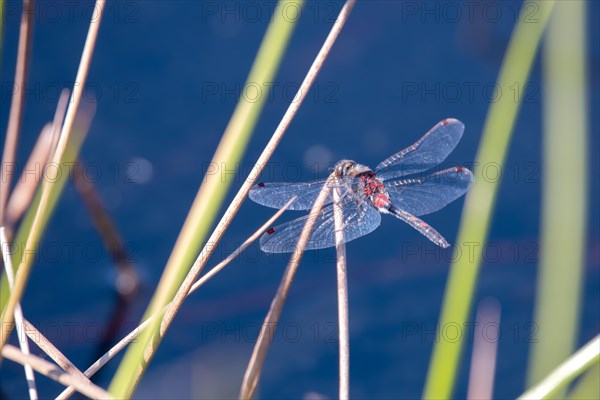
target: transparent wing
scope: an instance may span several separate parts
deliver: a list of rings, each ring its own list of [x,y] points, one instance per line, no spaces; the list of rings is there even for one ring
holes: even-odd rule
[[[362,206],[348,197],[343,200],[344,242],[348,242],[372,232],[379,226],[381,218],[380,213],[370,206],[363,202]],[[309,214],[299,218],[272,228],[263,235],[260,241],[260,247],[264,252],[273,253],[282,253],[293,252]],[[312,234],[306,246],[307,250],[326,248],[335,246],[335,231],[333,209],[333,204],[322,209],[317,217]]]
[[[288,209],[293,210],[309,210],[314,203],[327,179],[328,178],[307,182],[280,182],[260,183],[252,187],[249,193],[249,198],[259,204],[273,208],[282,208],[292,197],[297,196],[297,198]],[[329,186],[332,188],[340,188],[342,198],[346,195],[351,187],[355,177],[347,176],[349,177],[338,177],[336,181]],[[327,198],[324,204],[327,204],[333,201],[331,192]]]
[[[249,193],[249,197],[255,202],[264,206],[275,208],[282,208],[293,196],[299,196],[289,208],[291,210],[306,210],[311,208],[323,186],[327,179],[316,180],[316,181],[292,183],[288,182],[282,182],[260,183],[252,187]],[[326,200],[325,204],[333,202],[331,193]]]
[[[464,124],[456,119],[448,118],[438,123],[418,141],[412,145],[391,156],[382,162],[377,166],[375,171],[380,179],[385,180],[417,173],[425,171],[439,164],[446,159],[456,146],[460,140],[464,131]]]
[[[384,183],[393,203],[396,207],[413,215],[418,216],[428,214],[436,211],[444,207],[467,192],[474,180],[472,172],[466,168],[459,167],[455,167],[419,178],[388,181]]]

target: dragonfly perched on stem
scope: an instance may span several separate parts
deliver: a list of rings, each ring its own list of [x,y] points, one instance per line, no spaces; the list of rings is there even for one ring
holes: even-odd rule
[[[421,174],[442,163],[459,143],[464,131],[464,124],[456,119],[448,118],[438,123],[417,142],[382,161],[374,170],[350,160],[342,160],[335,164],[333,174],[336,179],[329,180],[331,188],[340,191],[343,216],[344,241],[348,242],[370,233],[379,226],[382,214],[390,214],[409,224],[437,245],[446,248],[450,245],[439,232],[418,217],[437,211],[467,192],[474,180],[472,172],[464,167],[454,167],[425,175]],[[254,201],[267,207],[280,208],[294,196],[298,196],[289,210],[309,210],[328,178],[306,182],[283,182],[259,183],[250,190],[249,197]],[[260,240],[260,246],[263,251],[271,253],[293,252],[308,215],[296,219],[269,229]],[[335,233],[333,203],[320,211],[306,247],[307,251],[335,246]],[[333,202],[333,196],[330,192],[325,204]]]

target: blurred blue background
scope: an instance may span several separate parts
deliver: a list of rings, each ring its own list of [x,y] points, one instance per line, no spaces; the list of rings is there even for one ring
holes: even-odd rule
[[[275,1],[109,1],[93,58],[85,100],[98,103],[96,115],[81,154],[100,194],[130,250],[144,285],[118,336],[122,336],[139,321],[164,266],[238,97],[275,6]],[[313,88],[265,171],[263,180],[307,180],[325,176],[331,164],[344,157],[375,167],[385,157],[409,145],[444,117],[456,117],[466,124],[466,134],[446,164],[472,166],[503,55],[520,8],[520,1],[439,2],[435,1],[359,1]],[[377,231],[348,245],[350,299],[351,395],[360,398],[415,398],[421,396],[433,343],[442,339],[434,334],[452,252],[440,250],[414,230],[392,218],[385,218]],[[236,397],[259,328],[286,264],[286,256],[265,256],[254,246],[185,303],[135,394],[137,398]],[[521,96],[524,100],[506,162],[476,298],[496,297],[502,306],[495,398],[515,397],[524,390],[529,343],[536,338],[532,318],[535,294],[540,218],[542,80],[538,55],[528,86],[499,96]],[[25,315],[83,370],[93,361],[99,339],[115,307],[114,268],[72,183],[67,186],[39,250],[23,304]],[[337,314],[334,251],[307,252],[298,273],[266,363],[258,398],[337,396]],[[93,2],[74,3],[50,0],[38,4],[24,121],[18,151],[19,166],[24,163],[43,124],[52,119],[60,89],[72,87],[86,34]],[[308,1],[270,92],[262,115],[231,190],[234,194],[281,118],[327,34],[343,1]],[[585,343],[600,331],[600,244],[598,132],[600,2],[589,2],[589,96],[591,108],[589,228],[579,344]],[[20,2],[7,1],[1,79],[0,127],[5,131],[14,72]],[[249,201],[244,204],[209,265],[214,265],[234,249],[273,212]],[[463,199],[424,219],[451,241],[455,241]],[[24,397],[27,391],[20,366],[4,360],[0,374],[0,392],[7,398]],[[467,340],[455,396],[465,397],[472,340]],[[60,386],[40,377],[41,393],[59,394]],[[116,367],[114,360],[100,374],[98,384],[107,385]],[[497,169],[491,168],[475,179],[496,179]],[[472,327],[463,327],[462,335],[472,335]]]

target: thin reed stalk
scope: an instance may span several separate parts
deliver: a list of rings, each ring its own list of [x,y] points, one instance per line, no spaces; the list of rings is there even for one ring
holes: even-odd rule
[[[13,265],[21,266],[22,264],[29,269],[29,264],[33,261],[34,257],[24,257],[24,246],[31,234],[37,234],[41,235],[33,240],[35,244],[40,238],[49,217],[64,185],[65,179],[59,179],[53,187],[48,206],[44,211],[44,217],[42,220],[42,227],[36,232],[32,232],[32,226],[39,206],[44,185],[45,185],[43,178],[40,184],[36,184],[35,195],[28,205],[26,213],[22,219],[15,237],[12,240],[12,225],[5,226],[7,235],[12,243],[17,244],[16,250],[11,256]],[[46,167],[52,160],[56,151],[56,143],[61,130],[69,98],[69,91],[65,89],[61,93],[56,109],[52,126],[52,143],[50,146],[50,153],[44,161],[44,169],[41,176],[47,176]],[[70,155],[78,152],[86,132],[87,132],[87,122],[84,120],[79,130],[76,126],[75,132],[72,135],[70,143],[64,158],[65,163],[73,161]],[[8,299],[8,282],[4,273],[0,281],[0,311]]]
[[[293,197],[279,210],[248,238],[237,249],[198,280],[194,284],[188,293],[188,296],[194,292],[212,278],[240,255],[251,244],[255,241],[286,211],[297,197]],[[84,374],[90,378],[123,349],[134,340],[146,329],[150,326],[151,322],[162,314],[160,313],[151,316],[128,334],[108,351],[86,370]],[[68,399],[74,392],[74,388],[68,386],[56,399]],[[167,306],[160,311],[165,312]]]
[[[61,132],[53,161],[57,165],[61,165],[75,120],[85,85],[105,4],[105,0],[96,0],[97,15],[91,21],[76,78],[72,96]],[[0,322],[6,328],[2,330],[0,338],[0,349],[6,342],[11,332],[15,304],[19,302],[25,288],[29,275],[31,264],[21,261],[16,271],[14,290],[11,293],[7,304],[1,303],[2,315]],[[47,208],[52,195],[53,187],[60,188],[61,186],[56,180],[42,184],[41,198],[29,234],[25,243],[24,254],[32,254],[34,246],[41,235],[41,231],[47,217]]]
[[[346,250],[344,238],[344,231],[343,212],[341,200],[340,189],[336,187],[333,191],[334,209],[334,215],[336,250],[336,264],[338,307],[338,326],[339,348],[339,398],[343,400],[349,399],[349,329],[348,306],[348,290],[346,260]]]
[[[595,365],[588,369],[574,385],[568,394],[568,400],[593,399],[600,399],[600,361],[595,363]]]
[[[12,96],[7,128],[0,168],[2,175],[0,181],[0,225],[4,225],[4,219],[5,209],[12,180],[12,169],[14,166],[19,134],[22,120],[26,89],[26,79],[28,70],[33,27],[33,21],[35,14],[34,10],[35,4],[34,0],[24,0],[22,11],[18,45],[14,85],[16,85],[16,90]],[[3,22],[3,12],[4,4],[0,4],[1,14],[0,21]]]
[[[485,122],[483,134],[475,162],[476,178],[471,190],[467,193],[457,240],[457,247],[452,257],[453,262],[444,295],[442,309],[438,326],[442,329],[450,324],[465,326],[469,317],[478,274],[482,261],[484,244],[487,240],[497,193],[501,180],[478,179],[480,167],[495,165],[502,169],[505,161],[513,129],[523,97],[519,95],[519,101],[515,101],[511,96],[498,96],[498,101],[491,105]],[[507,51],[498,78],[497,85],[503,93],[509,92],[509,87],[525,87],[541,38],[554,5],[554,1],[538,1],[528,0],[522,6],[518,21],[508,45]],[[455,381],[459,368],[459,362],[463,347],[463,338],[456,341],[441,340],[434,345],[423,395],[424,398],[452,398]],[[461,257],[459,253],[460,249],[470,248],[473,244],[477,245],[472,257]],[[527,14],[532,7],[539,11],[536,16],[537,21],[533,22],[528,21]]]
[[[7,344],[2,349],[2,355],[8,359],[23,365],[29,364],[36,371],[41,374],[66,386],[71,386],[75,387],[77,391],[93,399],[115,399],[108,392],[96,385],[82,381],[77,377],[62,370],[57,366],[39,357],[30,354],[28,355],[23,353],[17,348],[11,345]]]
[[[196,279],[208,258],[206,256],[201,263],[195,263],[190,272],[189,267],[212,226],[230,185],[233,179],[223,179],[220,175],[208,170],[179,235],[151,301],[144,315],[143,320],[155,314],[175,298],[178,310],[187,292]],[[264,89],[273,80],[297,21],[284,17],[284,10],[291,2],[296,6],[301,6],[304,0],[281,0],[278,4],[250,71],[242,93],[245,93],[249,85],[258,85]],[[266,102],[266,96],[259,96],[258,101],[250,101],[246,96],[241,96],[212,159],[211,166],[217,169],[230,168],[240,162],[256,123]],[[165,331],[175,313],[167,312],[165,321],[160,326],[158,321],[153,322],[152,328],[146,331],[139,340],[128,349],[111,383],[110,390],[119,397],[130,397],[146,367],[162,339],[161,331]],[[221,223],[205,244],[204,251],[208,247],[212,250],[229,224],[230,220],[221,219]],[[231,217],[238,211],[235,207]]]
[[[549,22],[547,35],[543,50],[543,110],[542,203],[540,238],[540,257],[534,317],[535,326],[539,327],[535,344],[531,342],[527,381],[528,385],[533,385],[564,360],[576,349],[580,323],[580,308],[585,267],[586,227],[588,219],[588,173],[589,125],[586,70],[586,2],[580,1],[567,2],[561,1],[556,3],[556,8]],[[565,393],[555,393],[555,398],[564,399]],[[569,211],[564,210],[568,203]]]
[[[558,394],[563,392],[567,385],[584,372],[600,362],[600,335],[598,335],[556,368],[536,385],[517,398],[520,399],[540,399],[551,398]]]
[[[4,227],[0,227],[0,248],[5,269],[11,291],[14,286],[14,273],[11,258],[9,254],[9,244],[5,234],[5,230]],[[17,333],[21,350],[25,355],[29,355],[30,351],[28,339],[26,334],[23,313],[19,302],[15,306],[15,313],[14,318],[17,329]],[[29,396],[31,400],[38,399],[37,387],[33,370],[29,364],[24,364],[24,370],[29,392]]]
[[[28,337],[46,354],[59,366],[65,371],[81,380],[83,382],[91,383],[87,377],[59,350],[32,324],[28,321],[24,320],[23,328],[26,332]]]
[[[254,395],[262,370],[267,353],[276,327],[297,269],[302,258],[304,250],[312,232],[316,220],[330,192],[330,184],[336,178],[331,175],[321,190],[311,209],[308,217],[281,281],[277,291],[272,301],[268,312],[263,323],[252,353],[250,360],[245,372],[239,395],[239,399],[252,399]]]
[[[17,182],[8,200],[5,213],[5,225],[11,232],[16,223],[23,215],[27,209],[31,204],[43,173],[33,179],[27,178],[27,174],[31,174],[31,171],[42,171],[45,166],[52,149],[52,123],[47,123],[40,132],[38,139],[22,172],[20,178]],[[8,236],[12,236],[9,232]]]
[[[252,186],[256,181],[283,136],[296,113],[303,102],[349,14],[356,0],[350,0],[345,3],[324,44],[310,68],[297,93],[287,110],[274,133],[236,195],[225,212],[176,293],[172,302],[165,313],[158,332],[154,329],[149,330],[127,353],[111,385],[111,391],[118,396],[131,396],[147,364],[154,354],[164,333],[168,328],[174,317],[180,308],[189,290],[197,278],[242,204]],[[151,305],[150,310],[155,309]]]

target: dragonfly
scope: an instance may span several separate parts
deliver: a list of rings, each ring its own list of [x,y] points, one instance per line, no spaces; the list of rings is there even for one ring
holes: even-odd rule
[[[435,172],[425,173],[444,161],[460,141],[464,131],[464,124],[457,119],[447,118],[437,124],[415,143],[384,160],[374,169],[350,160],[342,160],[336,163],[332,173],[336,179],[323,179],[305,182],[281,182],[259,183],[251,188],[248,196],[256,203],[273,208],[281,208],[296,195],[297,199],[290,205],[289,210],[310,210],[324,185],[329,185],[332,190],[339,190],[344,242],[348,242],[373,232],[381,223],[381,214],[389,214],[405,222],[440,247],[445,248],[451,246],[442,235],[419,217],[439,210],[466,193],[474,181],[473,173],[465,167],[454,167]],[[309,214],[271,228],[260,238],[260,250],[269,253],[293,253]],[[333,195],[331,190],[324,204],[329,204],[320,210],[305,249],[316,250],[335,246],[335,229]]]

